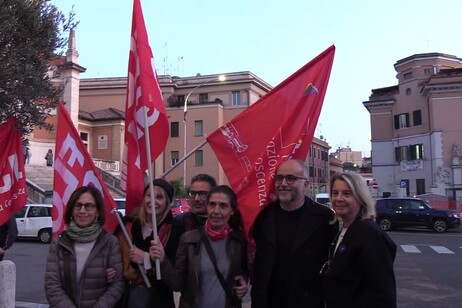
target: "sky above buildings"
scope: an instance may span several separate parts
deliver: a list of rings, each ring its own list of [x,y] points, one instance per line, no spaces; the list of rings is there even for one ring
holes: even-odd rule
[[[158,73],[184,77],[242,71],[251,71],[274,87],[331,45],[336,45],[336,54],[329,85],[315,135],[324,137],[333,150],[347,146],[370,157],[370,117],[362,102],[367,101],[373,89],[396,85],[397,81],[394,65],[398,60],[417,53],[438,52],[462,57],[462,45],[460,38],[462,1],[458,0],[393,0],[381,1],[339,0],[321,1],[299,0],[284,1],[266,0],[192,0],[170,1],[141,0],[146,26]],[[127,75],[133,0],[51,0],[66,15],[73,7],[77,18],[80,22],[76,30],[77,48],[80,56],[79,63],[87,69],[81,78],[112,77],[122,77]]]

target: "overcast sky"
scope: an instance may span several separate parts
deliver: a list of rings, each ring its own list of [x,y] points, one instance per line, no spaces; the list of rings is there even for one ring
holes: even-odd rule
[[[462,1],[396,0],[379,1],[339,0],[312,1],[308,0],[277,1],[271,0],[195,0],[165,1],[141,0],[145,20],[158,74],[189,76],[244,71],[252,72],[274,87],[331,45],[336,45],[336,54],[329,85],[315,137],[323,136],[333,149],[349,146],[356,151],[362,151],[365,156],[370,156],[370,125],[369,114],[361,102],[368,100],[372,89],[396,85],[397,81],[394,65],[398,60],[417,53],[438,52],[462,57],[462,44],[460,40]],[[79,63],[87,69],[81,78],[108,77],[124,77],[127,73],[133,0],[51,0],[53,4],[66,14],[74,7],[76,18],[80,23],[76,31],[77,48],[80,55]]]

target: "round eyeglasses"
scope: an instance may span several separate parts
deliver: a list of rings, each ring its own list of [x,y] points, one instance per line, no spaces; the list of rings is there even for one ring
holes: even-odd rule
[[[300,177],[292,175],[285,175],[287,176],[280,175],[276,175],[275,180],[276,184],[281,184],[285,178],[287,184],[290,185],[294,184],[294,182],[298,179],[302,179],[306,180],[306,178],[302,177]]]
[[[95,204],[91,203],[83,203],[77,202],[72,210],[79,211],[84,207],[86,211],[90,211],[94,209],[96,207]]]

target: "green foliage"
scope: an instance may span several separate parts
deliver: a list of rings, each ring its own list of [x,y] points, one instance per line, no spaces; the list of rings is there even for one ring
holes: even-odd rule
[[[67,43],[67,38],[64,34],[78,25],[73,20],[74,15],[72,11],[67,19],[54,5],[42,0],[0,0],[0,123],[4,121],[9,117],[16,117],[20,124],[19,128],[23,134],[30,134],[36,125],[48,129],[53,128],[44,121],[51,111],[56,108],[61,98],[62,89],[58,86],[53,85],[48,74],[50,63],[60,54]]]
[[[189,194],[189,188],[188,186],[184,187],[182,181],[182,179],[177,179],[179,180],[172,181],[171,183],[174,189],[175,195],[177,197],[185,198],[189,198],[188,192]]]

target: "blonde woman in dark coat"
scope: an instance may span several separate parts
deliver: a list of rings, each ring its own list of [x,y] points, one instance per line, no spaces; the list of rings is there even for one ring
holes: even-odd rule
[[[326,308],[346,308],[350,307],[359,308],[396,308],[396,286],[393,265],[396,253],[396,245],[391,239],[374,221],[375,211],[375,203],[362,177],[355,173],[347,172],[334,174],[330,181],[330,195],[333,208],[340,221],[341,228],[333,242],[329,251],[329,258],[321,272],[325,277],[325,288]]]

